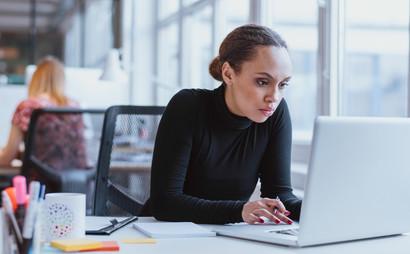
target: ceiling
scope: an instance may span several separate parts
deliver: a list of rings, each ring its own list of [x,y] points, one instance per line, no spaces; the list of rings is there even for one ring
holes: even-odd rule
[[[0,32],[21,32],[30,31],[31,27],[31,6],[34,1],[36,13],[35,20],[36,28],[38,32],[52,30],[58,28],[68,14],[70,16],[79,0],[0,0]]]

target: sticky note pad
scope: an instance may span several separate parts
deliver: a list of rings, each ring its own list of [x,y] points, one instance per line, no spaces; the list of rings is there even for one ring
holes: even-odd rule
[[[82,252],[95,251],[119,251],[120,248],[117,242],[115,241],[101,241],[102,247],[96,248],[97,249],[86,250],[82,250]]]
[[[97,249],[103,247],[103,246],[102,242],[94,240],[88,239],[62,239],[60,240],[55,240],[51,241],[50,245],[55,248],[59,249],[66,252],[71,251],[80,251]]]
[[[130,238],[126,239],[122,239],[121,242],[129,244],[152,244],[156,243],[156,240],[152,238]]]

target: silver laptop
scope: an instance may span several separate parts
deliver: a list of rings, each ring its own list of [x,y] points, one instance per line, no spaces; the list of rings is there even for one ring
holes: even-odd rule
[[[310,161],[299,225],[290,226],[284,225],[253,225],[237,224],[212,227],[218,234],[259,241],[294,246],[307,246],[400,234],[410,231],[410,119],[406,118],[322,117],[317,117],[315,124]]]

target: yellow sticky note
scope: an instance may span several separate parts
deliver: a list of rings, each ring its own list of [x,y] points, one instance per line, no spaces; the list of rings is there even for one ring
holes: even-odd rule
[[[103,245],[101,242],[89,239],[63,239],[61,240],[57,240],[51,241],[50,245],[55,248],[65,251],[65,252],[70,251],[80,251],[96,249],[102,247]]]
[[[121,241],[122,243],[133,244],[154,244],[156,243],[156,239],[150,238],[129,238],[127,239],[122,239]]]

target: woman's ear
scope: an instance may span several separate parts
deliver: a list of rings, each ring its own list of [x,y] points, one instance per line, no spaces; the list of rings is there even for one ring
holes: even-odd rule
[[[228,62],[224,62],[221,69],[222,69],[222,76],[223,80],[227,85],[231,85],[232,84],[234,71],[233,69]]]

